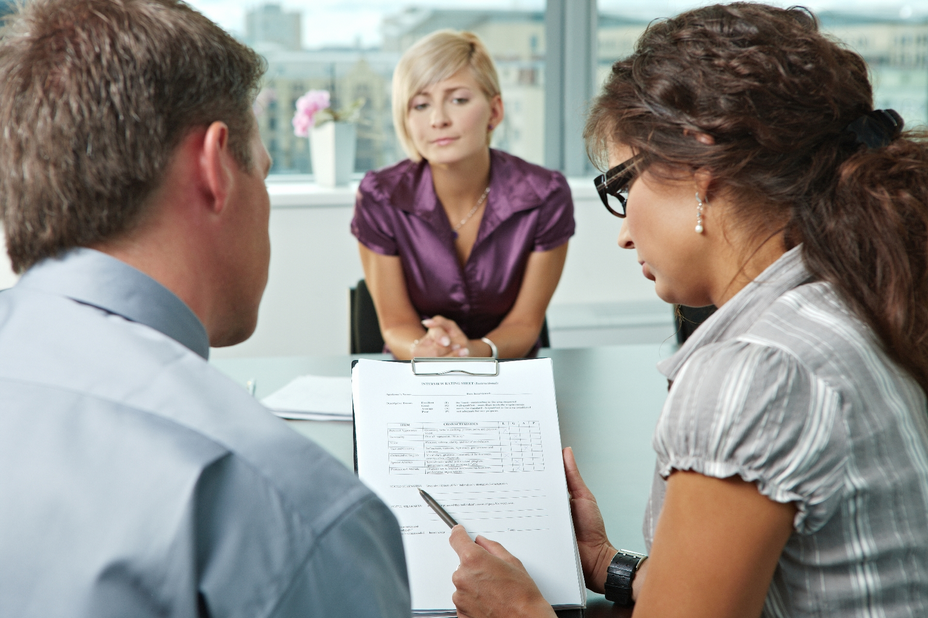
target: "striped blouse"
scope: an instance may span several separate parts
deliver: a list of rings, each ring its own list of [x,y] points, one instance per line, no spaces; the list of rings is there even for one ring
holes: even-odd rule
[[[657,367],[673,383],[653,437],[658,466],[643,528],[649,549],[664,496],[666,477],[674,470],[690,470],[716,478],[739,475],[775,502],[794,502],[798,508],[792,533],[781,556],[766,599],[763,616],[928,617],[928,406],[923,389],[884,354],[871,331],[851,313],[830,284],[811,281],[798,247],[785,254],[704,323],[675,355]]]

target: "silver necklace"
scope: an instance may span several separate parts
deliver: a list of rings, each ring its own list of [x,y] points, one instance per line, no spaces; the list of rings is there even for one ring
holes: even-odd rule
[[[483,203],[487,197],[490,190],[489,185],[487,187],[479,199],[476,204],[471,210],[460,222],[453,230],[456,234],[474,215]]]

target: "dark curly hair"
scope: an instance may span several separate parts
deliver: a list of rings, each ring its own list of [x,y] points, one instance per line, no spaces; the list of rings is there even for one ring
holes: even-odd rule
[[[815,278],[830,282],[858,316],[872,328],[888,354],[928,391],[928,155],[924,133],[907,132],[884,147],[870,149],[857,143],[846,127],[874,108],[866,63],[861,57],[820,33],[814,14],[801,7],[783,9],[749,2],[699,8],[649,26],[630,57],[615,63],[601,95],[593,103],[584,133],[590,158],[601,165],[611,143],[623,144],[642,155],[640,166],[658,165],[658,169],[712,170],[712,191],[723,191],[738,207],[739,222],[771,235],[783,231],[787,249],[802,243],[803,259]],[[693,138],[696,133],[712,137],[704,142]]]

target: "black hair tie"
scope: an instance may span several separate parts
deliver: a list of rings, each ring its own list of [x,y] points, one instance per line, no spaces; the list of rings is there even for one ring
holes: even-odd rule
[[[894,110],[889,109],[885,110],[874,110],[860,117],[848,125],[846,131],[854,135],[856,143],[865,145],[872,149],[886,146],[899,136],[904,126],[904,119]]]

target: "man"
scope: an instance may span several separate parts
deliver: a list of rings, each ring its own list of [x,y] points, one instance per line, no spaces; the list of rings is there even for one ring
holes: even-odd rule
[[[410,616],[410,605],[402,545],[396,521],[385,505],[321,448],[297,435],[206,362],[209,346],[233,345],[251,336],[267,276],[269,199],[263,181],[271,164],[250,109],[264,67],[258,56],[178,0],[30,0],[0,38],[0,202],[9,256],[21,279],[15,287],[0,294],[0,616],[249,616]]]

